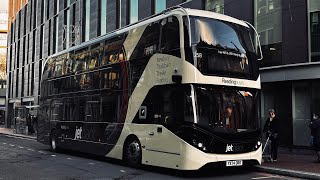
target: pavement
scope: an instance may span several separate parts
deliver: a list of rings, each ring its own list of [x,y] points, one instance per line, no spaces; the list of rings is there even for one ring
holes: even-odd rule
[[[266,162],[259,166],[257,166],[257,170],[264,172],[277,174],[286,176],[290,176],[298,178],[311,179],[320,179],[320,163],[315,163],[316,157],[317,157],[314,151],[313,150],[305,149],[285,148],[281,147],[283,148],[279,148],[278,159],[276,162]]]
[[[316,158],[316,154],[311,150],[303,149],[283,148],[279,148],[278,161],[270,163],[271,162],[265,162],[261,165],[255,167],[257,171],[265,173],[275,174],[283,176],[288,176],[297,178],[310,179],[320,179],[320,163],[313,163]],[[0,133],[7,136],[30,139],[35,140],[37,136],[33,135],[29,135],[15,134],[12,129],[4,128],[0,128]]]
[[[18,134],[14,132],[14,129],[8,128],[0,127],[0,134],[5,134],[5,135],[18,137],[30,139],[36,139],[36,134],[30,135],[22,134]]]

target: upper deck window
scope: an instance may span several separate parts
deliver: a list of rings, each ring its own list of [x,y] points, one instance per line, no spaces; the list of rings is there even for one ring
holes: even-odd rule
[[[248,28],[237,24],[209,18],[201,17],[190,17],[191,25],[191,37],[192,45],[196,51],[197,55],[199,55],[194,63],[201,72],[206,75],[214,75],[247,79],[256,79],[258,76],[258,68],[253,39]]]

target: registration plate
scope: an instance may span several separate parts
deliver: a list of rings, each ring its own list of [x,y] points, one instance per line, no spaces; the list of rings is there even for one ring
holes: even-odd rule
[[[242,166],[243,165],[243,161],[241,160],[234,160],[232,161],[226,161],[226,165],[227,167],[234,166]]]

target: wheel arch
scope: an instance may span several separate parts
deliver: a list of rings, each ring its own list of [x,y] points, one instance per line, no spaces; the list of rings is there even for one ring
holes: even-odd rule
[[[138,140],[138,141],[141,147],[141,143],[139,139],[136,135],[132,134],[129,134],[126,138],[123,144],[122,151],[122,160],[124,160],[124,153],[125,153],[124,149],[129,141],[134,139]]]

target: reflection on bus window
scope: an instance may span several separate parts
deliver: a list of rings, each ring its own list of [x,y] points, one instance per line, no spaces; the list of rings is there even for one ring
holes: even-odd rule
[[[77,107],[75,103],[73,98],[66,98],[68,99],[64,99],[64,118],[62,118],[66,121],[68,121],[77,120],[75,119],[77,116]]]
[[[102,61],[102,65],[110,64],[115,63],[117,63],[124,60],[124,59],[122,52],[123,39],[122,36],[120,36],[113,39],[107,40],[106,43],[107,43],[104,48],[104,56]],[[121,53],[122,55],[120,55]]]
[[[102,83],[101,87],[104,88],[109,88],[110,87],[109,83],[108,79],[109,81],[108,75],[109,77],[109,72],[102,72],[102,78],[101,83]]]
[[[118,83],[119,75],[120,74],[114,72],[110,73],[109,80],[109,81],[111,85],[111,87],[116,88],[120,87],[119,86],[119,81]]]
[[[73,59],[71,58],[67,58],[65,59],[64,74],[68,74],[72,73],[72,69]]]
[[[98,67],[99,63],[101,59],[101,50],[99,49],[93,49],[95,50],[91,50],[91,51],[90,55],[91,53],[89,60],[90,58],[89,63],[89,69],[93,69],[97,67]]]
[[[193,123],[194,121],[193,109],[192,102],[191,92],[190,88],[187,88],[185,91],[185,96],[184,111],[185,121],[188,122]]]
[[[254,100],[253,94],[249,92],[243,91],[230,90],[221,88],[213,88],[204,86],[202,87],[196,87],[195,96],[196,94],[196,105],[198,120],[199,124],[204,126],[221,127],[219,126],[227,127],[233,130],[242,129],[254,129],[256,125],[256,115],[251,112],[254,112],[254,106],[252,106]],[[248,106],[249,103],[251,106]]]
[[[62,108],[63,103],[62,105],[62,103],[55,101],[57,102],[53,102],[51,109],[51,120],[55,120],[57,121],[61,120]]]
[[[171,51],[179,48],[180,46],[179,24],[179,22],[177,18],[173,16],[171,16],[161,21],[162,28],[161,37],[161,51],[164,52]],[[173,55],[177,55],[178,57],[178,53]]]
[[[80,71],[85,70],[86,65],[85,61],[86,55],[88,53],[84,53],[80,54],[77,54],[75,57],[75,65],[73,71],[76,72]]]
[[[99,101],[95,101],[97,100],[93,101],[87,101],[86,104],[86,111],[85,109],[86,119],[84,119],[88,122],[100,121],[100,106]]]
[[[55,69],[54,73],[54,76],[61,76],[63,71],[62,72],[63,60],[59,58],[58,60],[57,58],[57,62],[56,60],[54,71]]]
[[[91,89],[92,85],[92,80],[90,74],[82,74],[81,77],[80,81],[79,85],[80,83],[80,88],[83,90],[87,89]]]

